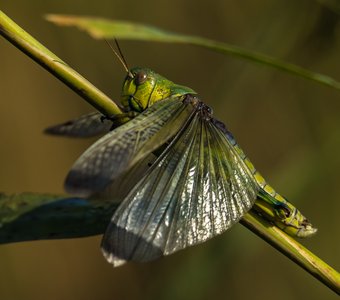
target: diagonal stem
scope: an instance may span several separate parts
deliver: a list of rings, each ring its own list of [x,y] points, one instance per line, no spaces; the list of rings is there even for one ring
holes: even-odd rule
[[[259,216],[252,210],[244,216],[240,223],[267,242],[272,246],[297,264],[338,294],[340,294],[340,274],[330,266],[323,261],[313,253],[307,249],[291,237],[275,226],[274,226]]]
[[[54,54],[26,32],[0,10],[0,35],[1,35],[52,74],[59,79],[99,111],[107,115],[114,115],[122,112],[119,108],[112,100],[93,85]]]

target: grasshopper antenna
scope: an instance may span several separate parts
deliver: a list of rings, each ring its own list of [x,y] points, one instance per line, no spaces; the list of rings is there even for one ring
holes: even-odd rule
[[[114,39],[116,46],[118,50],[118,52],[115,50],[108,40],[105,39],[105,41],[108,45],[112,51],[119,60],[120,61],[124,68],[127,72],[129,76],[133,77],[132,73],[130,72],[127,64],[125,59],[118,42],[117,39]]]

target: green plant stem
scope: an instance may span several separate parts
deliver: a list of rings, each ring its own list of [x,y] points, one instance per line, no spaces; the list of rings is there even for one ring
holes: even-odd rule
[[[11,196],[1,195],[0,200],[0,243],[4,243],[53,238],[73,238],[102,233],[108,223],[116,205],[109,202],[96,201],[77,198],[67,198],[34,194]],[[97,109],[105,114],[114,114],[120,112],[119,108],[107,97],[91,84],[38,42],[0,11],[0,34],[71,88]],[[337,293],[340,293],[340,281],[339,274],[319,258],[310,252],[293,239],[266,221],[258,217],[252,212],[244,217],[242,223],[255,233],[302,267]]]
[[[112,115],[122,113],[119,108],[112,100],[93,85],[54,54],[21,28],[12,20],[0,10],[0,34],[10,42],[59,79],[103,114]]]
[[[297,264],[338,294],[340,294],[340,274],[314,254],[278,228],[257,215],[254,211],[251,211],[244,216],[240,223],[249,229]]]

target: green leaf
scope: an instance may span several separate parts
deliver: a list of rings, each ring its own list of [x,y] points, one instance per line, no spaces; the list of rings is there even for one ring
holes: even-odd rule
[[[47,194],[25,193],[12,195],[0,194],[0,244],[32,240],[69,238],[89,236],[103,233],[114,211],[118,205],[112,202],[102,200],[98,201],[81,198],[60,196]]]
[[[150,41],[172,43],[180,43],[193,45],[207,48],[211,50],[236,57],[242,59],[268,66],[285,72],[329,86],[334,88],[340,90],[340,83],[331,77],[319,73],[313,72],[296,65],[282,61],[264,54],[249,50],[233,45],[204,38],[198,36],[186,35],[163,30],[152,26],[126,21],[110,20],[102,18],[73,16],[65,15],[47,15],[46,19],[60,26],[74,26],[89,33],[93,37],[97,39],[110,39],[114,38],[130,40],[135,40]]]

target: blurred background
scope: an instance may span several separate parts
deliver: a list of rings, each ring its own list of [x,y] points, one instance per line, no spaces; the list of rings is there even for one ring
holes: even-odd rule
[[[336,269],[340,267],[339,219],[340,197],[340,92],[272,69],[190,46],[126,41],[120,42],[129,66],[147,66],[177,83],[189,86],[196,90],[204,101],[214,108],[216,116],[226,123],[257,168],[272,185],[298,207],[319,230],[318,235],[301,242]],[[241,225],[236,225],[226,233],[202,245],[185,250],[166,258],[147,264],[128,264],[114,270],[104,259],[99,248],[101,236],[68,240],[29,242],[0,246],[0,299],[68,299],[273,299],[337,299],[335,294]],[[43,15],[49,13],[91,15],[142,22],[183,33],[197,35],[231,43],[264,53],[340,79],[340,5],[338,0],[290,0],[200,1],[195,0],[163,2],[152,0],[137,1],[111,0],[85,1],[1,0],[1,9],[41,42],[114,99],[118,99],[125,72],[104,42],[94,40],[73,28],[58,28],[44,20]],[[65,86],[5,40],[0,37],[0,82],[1,98],[0,121],[0,191],[8,193],[30,192],[63,193],[63,180],[72,163],[94,140],[74,140],[44,136],[41,131],[46,127],[93,110],[90,106]]]

